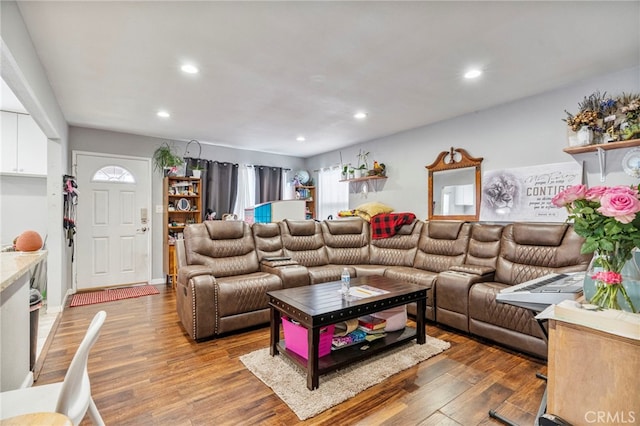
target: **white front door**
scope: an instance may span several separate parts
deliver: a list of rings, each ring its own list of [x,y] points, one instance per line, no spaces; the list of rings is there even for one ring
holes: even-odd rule
[[[74,153],[74,159],[78,189],[75,253],[75,288],[79,290],[103,287],[118,286],[149,281],[151,272],[150,257],[150,222],[151,188],[150,163],[148,159],[128,157],[117,157],[91,153]]]

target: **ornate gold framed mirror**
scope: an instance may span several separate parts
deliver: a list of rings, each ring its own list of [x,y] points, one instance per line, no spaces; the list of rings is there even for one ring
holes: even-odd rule
[[[476,221],[479,217],[481,190],[481,165],[483,158],[471,157],[466,150],[459,148],[455,149],[451,147],[450,151],[442,151],[433,163],[427,166],[428,172],[428,220],[444,220],[442,219]]]

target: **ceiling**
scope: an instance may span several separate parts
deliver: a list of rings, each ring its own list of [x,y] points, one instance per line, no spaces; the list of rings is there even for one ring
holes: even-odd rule
[[[197,139],[202,142],[273,153],[307,157],[425,125],[561,87],[577,81],[640,64],[640,2],[509,2],[293,1],[279,2],[159,1],[91,2],[19,1],[19,7],[66,120],[72,125],[180,140]],[[485,74],[474,80],[465,80],[462,75],[471,67],[481,68]],[[179,70],[183,63],[195,64],[201,72],[192,76]],[[367,120],[355,120],[352,115],[359,110],[368,112]],[[170,111],[171,117],[163,119],[156,116],[158,110]],[[295,141],[302,134],[306,142]]]

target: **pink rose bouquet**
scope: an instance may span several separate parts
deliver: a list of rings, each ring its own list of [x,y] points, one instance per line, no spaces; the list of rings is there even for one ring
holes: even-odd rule
[[[574,185],[557,194],[551,201],[556,207],[565,207],[569,213],[568,220],[572,220],[575,232],[586,239],[581,248],[582,253],[596,253],[593,266],[600,271],[591,277],[597,282],[597,290],[590,302],[608,308],[620,309],[617,299],[617,292],[621,293],[632,312],[636,311],[622,284],[622,277],[620,273],[624,265],[633,255],[633,250],[640,246],[640,187],[616,186],[612,187],[598,186],[587,189],[585,185]]]

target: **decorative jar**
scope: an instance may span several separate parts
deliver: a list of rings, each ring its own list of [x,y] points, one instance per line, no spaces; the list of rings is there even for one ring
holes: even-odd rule
[[[592,129],[591,129],[587,126],[582,126],[577,132],[577,137],[579,145],[588,145],[593,143],[594,135]]]

